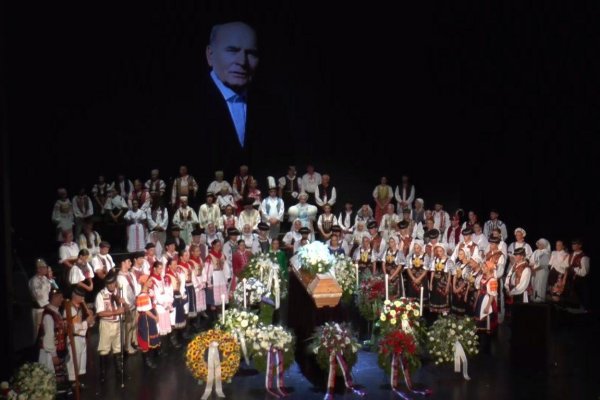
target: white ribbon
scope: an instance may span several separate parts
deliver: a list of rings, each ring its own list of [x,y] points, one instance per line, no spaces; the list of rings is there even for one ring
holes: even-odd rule
[[[280,285],[278,273],[279,271],[279,264],[272,263],[269,273],[266,289],[267,293],[271,293],[271,289],[273,288],[273,292],[275,299],[275,309],[279,309],[280,305]]]
[[[203,396],[200,398],[203,400],[207,400],[212,393],[213,383],[215,384],[215,392],[219,398],[225,398],[222,387],[221,364],[218,351],[219,343],[215,341],[210,343],[208,350],[208,371],[207,384]]]
[[[408,320],[406,319],[401,318],[401,326],[402,330],[406,333],[412,334],[413,332],[413,330]]]
[[[239,329],[235,329],[234,332],[237,338],[240,343],[240,345],[244,359],[245,363],[249,366],[249,361],[247,353],[247,348],[245,340],[245,336]]]
[[[461,361],[463,365],[463,376],[465,380],[470,380],[470,377],[468,375],[468,363],[467,359],[466,354],[463,347],[458,340],[454,344],[454,371],[458,373],[461,371]]]

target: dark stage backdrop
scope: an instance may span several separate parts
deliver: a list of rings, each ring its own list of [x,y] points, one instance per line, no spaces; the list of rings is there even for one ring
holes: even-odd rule
[[[293,162],[301,169],[311,160],[320,172],[331,171],[341,202],[349,198],[357,204],[371,200],[371,192],[380,175],[387,174],[394,186],[404,172],[410,175],[428,206],[441,199],[451,212],[459,205],[486,215],[490,207],[498,207],[510,228],[525,226],[531,244],[538,238],[585,237],[593,250],[597,196],[593,191],[597,167],[598,99],[598,4],[480,4],[429,4],[392,12],[391,6],[364,2],[357,5],[324,6],[323,2],[289,1],[214,1],[167,1],[120,5],[47,3],[34,6],[18,1],[5,7],[6,47],[5,55],[12,215],[16,246],[22,257],[29,259],[55,249],[50,215],[57,187],[65,185],[72,195],[81,183],[90,188],[100,172],[110,179],[119,171],[146,179],[151,168],[159,167],[164,179],[175,176],[179,163],[187,163],[194,175],[194,159],[182,159],[177,153],[182,146],[201,146],[199,142],[178,142],[178,133],[153,122],[167,106],[188,99],[191,81],[206,73],[204,50],[211,24],[243,18],[258,29],[262,61],[257,82],[276,96],[287,111],[293,142],[277,144],[294,147]],[[284,175],[285,165],[273,165],[273,175]]]

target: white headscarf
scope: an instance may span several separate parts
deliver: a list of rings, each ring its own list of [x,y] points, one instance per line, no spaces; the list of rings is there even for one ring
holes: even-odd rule
[[[549,241],[544,238],[540,238],[536,243],[536,245],[540,244],[540,242],[543,246],[543,248],[537,250],[540,250],[542,253],[551,254],[551,245]]]

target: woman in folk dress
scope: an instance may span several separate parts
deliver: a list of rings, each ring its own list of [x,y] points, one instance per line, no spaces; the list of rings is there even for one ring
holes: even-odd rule
[[[432,272],[429,283],[430,297],[430,310],[434,313],[447,313],[450,309],[450,303],[449,298],[451,287],[451,276],[453,269],[453,263],[447,254],[445,245],[441,243],[437,243],[433,248],[433,252],[435,256],[432,263]]]
[[[204,262],[202,258],[200,246],[195,244],[194,244],[189,247],[190,256],[189,263],[191,264],[193,272],[192,279],[195,291],[196,301],[196,309],[200,316],[206,318],[207,316],[205,312],[206,308],[206,294],[205,292],[207,279],[206,274],[206,269],[204,266]]]
[[[207,302],[213,311],[216,310],[216,306],[220,306],[222,303],[222,294],[227,305],[228,301],[228,293],[227,286],[228,280],[231,276],[231,273],[229,265],[222,251],[222,243],[220,240],[216,240],[211,243],[211,249],[206,260],[206,265],[212,273],[208,281],[212,283],[211,295],[209,297],[209,290],[207,290]]]

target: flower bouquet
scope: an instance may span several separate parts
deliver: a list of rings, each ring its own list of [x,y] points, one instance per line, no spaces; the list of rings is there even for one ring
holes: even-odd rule
[[[224,397],[222,390],[222,380],[229,383],[239,368],[240,362],[240,345],[232,334],[225,331],[211,329],[198,335],[188,344],[186,354],[186,365],[194,377],[199,383],[208,382],[202,399],[208,398],[212,392],[213,383],[215,383],[217,395],[220,397]],[[221,373],[217,374],[217,366],[220,364]]]
[[[335,262],[335,258],[329,251],[328,246],[318,240],[300,248],[298,252],[298,258],[300,262],[302,270],[307,271],[310,275],[325,274],[330,271]]]
[[[294,338],[292,334],[281,326],[265,325],[258,326],[247,330],[247,335],[251,338],[251,352],[254,365],[258,371],[265,371],[267,376],[265,383],[267,392],[277,397],[287,395],[284,389],[284,371],[294,362]],[[279,395],[270,390],[274,383],[274,389]]]
[[[473,355],[478,354],[478,343],[477,328],[475,322],[472,318],[450,315],[438,318],[431,327],[428,333],[428,338],[430,353],[434,359],[436,365],[454,362],[455,372],[460,372],[462,362],[463,365],[463,377],[468,380],[468,370],[467,355]]]
[[[249,280],[254,278],[263,284],[264,290],[262,300],[275,305],[275,308],[279,308],[279,304],[280,300],[287,297],[287,280],[277,261],[276,256],[270,253],[268,254],[260,253],[253,256],[243,271],[241,277]]]
[[[383,276],[379,275],[373,275],[369,272],[365,272],[359,286],[358,295],[356,300],[360,315],[368,321],[375,321],[379,316],[385,297],[385,285]]]
[[[352,259],[344,255],[336,255],[332,271],[337,282],[343,290],[342,301],[347,304],[351,301],[353,295],[356,291],[356,269]]]
[[[336,375],[344,377],[345,386],[360,395],[364,394],[354,388],[351,373],[352,368],[357,360],[357,353],[360,348],[360,346],[349,326],[345,324],[333,323],[327,323],[317,328],[309,348],[316,355],[317,363],[322,370],[328,371],[327,392],[327,397],[332,397],[334,392]]]
[[[11,380],[11,385],[7,382],[1,382],[2,398],[24,400],[33,399],[38,400],[53,400],[57,393],[55,374],[39,363],[26,363],[19,368]]]
[[[247,344],[251,338],[246,333],[257,327],[260,318],[255,314],[251,312],[243,311],[236,309],[229,309],[225,315],[225,321],[224,325],[220,319],[216,324],[216,329],[221,329],[232,334],[236,338],[240,345],[246,364],[249,364],[249,356],[247,348]]]
[[[256,278],[253,277],[246,280],[246,284],[245,285],[241,282],[237,284],[233,295],[234,301],[238,307],[242,307],[244,303],[244,289],[245,287],[246,302],[247,306],[258,305],[261,301],[266,291],[264,284]]]

